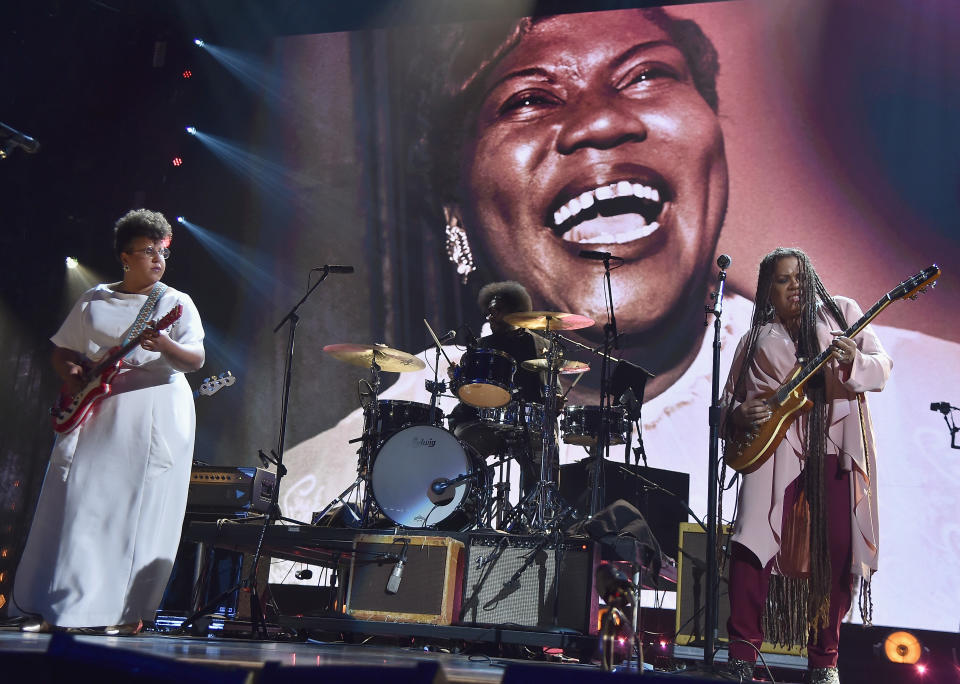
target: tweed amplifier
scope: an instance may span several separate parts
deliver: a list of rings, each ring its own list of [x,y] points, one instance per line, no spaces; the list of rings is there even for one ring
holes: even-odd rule
[[[273,472],[260,468],[236,466],[219,467],[215,466],[193,466],[188,493],[187,507],[189,511],[231,513],[247,511],[267,512],[270,507],[277,478]]]
[[[558,541],[553,537],[492,534],[471,534],[460,618],[460,624],[505,624],[544,629],[567,628],[586,634],[597,632],[598,596],[594,587],[594,578],[599,559],[598,545],[586,538],[567,537]]]
[[[348,615],[361,620],[447,625],[452,623],[459,609],[463,562],[464,543],[452,537],[436,536],[360,534],[356,536],[352,555],[345,608]]]

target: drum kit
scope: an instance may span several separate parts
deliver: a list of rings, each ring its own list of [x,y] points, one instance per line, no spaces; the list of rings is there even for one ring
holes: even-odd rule
[[[535,311],[509,314],[503,319],[512,326],[541,332],[549,343],[544,357],[523,361],[519,367],[542,374],[544,403],[521,402],[513,379],[519,364],[502,350],[469,346],[453,369],[449,388],[462,403],[472,408],[473,420],[455,423],[450,415],[450,430],[444,428],[444,413],[436,404],[447,389],[447,382],[425,381],[430,403],[379,399],[382,373],[420,371],[427,365],[415,355],[379,344],[332,344],[322,351],[343,362],[369,370],[368,390],[361,398],[364,417],[363,435],[351,442],[359,442],[357,479],[313,519],[318,521],[339,504],[362,527],[374,526],[379,520],[406,528],[431,528],[462,531],[485,527],[512,531],[519,526],[529,531],[554,531],[574,510],[560,498],[557,487],[558,433],[566,443],[597,450],[601,434],[609,434],[609,444],[622,444],[629,439],[630,423],[621,406],[562,406],[557,377],[577,375],[574,384],[591,368],[586,362],[566,360],[560,332],[593,326],[593,318],[561,312]],[[520,458],[539,462],[539,478],[513,507],[508,504],[503,482],[493,483],[496,468]],[[445,352],[431,329],[438,355]],[[602,416],[607,415],[608,430],[601,430]]]

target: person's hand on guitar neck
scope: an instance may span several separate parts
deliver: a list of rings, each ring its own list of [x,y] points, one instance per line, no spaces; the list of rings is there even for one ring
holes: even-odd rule
[[[756,398],[747,401],[739,405],[733,412],[732,417],[735,424],[742,429],[748,429],[757,427],[771,418],[772,412],[765,399]]]
[[[852,368],[853,361],[855,360],[858,349],[856,342],[847,337],[843,336],[843,331],[830,331],[835,337],[831,344],[831,350],[842,371],[849,373]]]

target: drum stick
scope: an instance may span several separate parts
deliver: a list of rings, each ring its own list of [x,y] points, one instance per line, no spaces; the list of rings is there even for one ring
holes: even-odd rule
[[[577,383],[587,374],[585,373],[580,373],[572,382],[571,384],[563,394],[561,397],[561,400],[565,400],[570,391],[574,388]]]
[[[443,349],[439,339],[435,334],[433,330],[425,318],[423,321],[435,343],[439,351],[441,352],[448,362],[449,365],[453,365],[453,364]]]

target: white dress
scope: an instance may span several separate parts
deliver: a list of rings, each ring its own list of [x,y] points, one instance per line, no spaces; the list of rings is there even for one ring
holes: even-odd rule
[[[137,346],[125,362],[125,366],[112,383],[113,392],[97,404],[83,425],[56,438],[26,547],[16,574],[11,613],[40,614],[46,621],[63,627],[106,626],[152,619],[168,580],[178,548],[193,456],[195,416],[192,392],[182,372],[173,368],[158,352],[148,352]],[[102,283],[83,294],[51,341],[57,346],[74,350],[95,362],[125,338],[147,296],[118,293]],[[203,351],[203,330],[197,309],[188,295],[168,287],[150,317],[157,320],[179,303],[183,306],[181,318],[163,332],[195,351]]]

